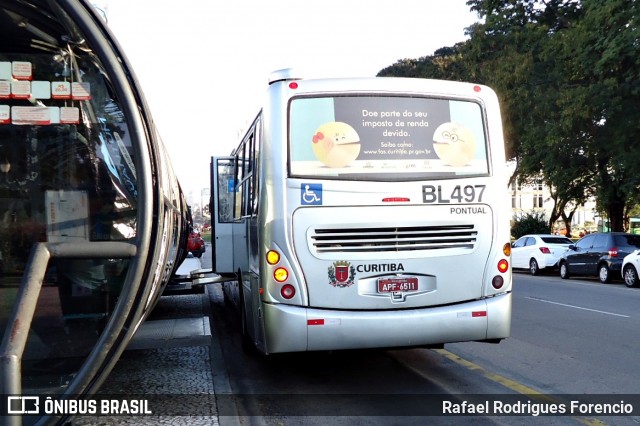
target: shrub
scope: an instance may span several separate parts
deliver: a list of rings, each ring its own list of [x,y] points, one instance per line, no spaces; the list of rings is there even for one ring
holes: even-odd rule
[[[531,234],[548,234],[550,231],[549,225],[543,212],[532,211],[528,213],[518,215],[514,215],[511,230],[511,235],[516,239],[517,239],[524,235]]]

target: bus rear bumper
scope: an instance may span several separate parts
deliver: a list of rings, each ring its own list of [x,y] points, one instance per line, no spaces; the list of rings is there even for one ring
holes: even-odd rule
[[[339,311],[274,304],[264,304],[265,352],[270,353],[392,347],[415,347],[467,341],[497,340],[508,337],[510,333],[512,299],[511,292],[490,298],[446,306],[429,308],[386,311]]]

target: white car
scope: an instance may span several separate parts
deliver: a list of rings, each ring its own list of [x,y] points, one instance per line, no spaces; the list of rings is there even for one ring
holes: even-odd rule
[[[640,250],[636,250],[624,257],[622,267],[622,275],[624,282],[627,287],[638,287],[640,284],[640,280],[638,274],[639,269],[640,271]]]
[[[528,269],[532,275],[537,275],[541,270],[549,268],[552,269],[557,267],[558,262],[562,255],[574,241],[564,236],[548,234],[532,234],[523,236],[512,244],[511,257],[512,267],[515,269]]]

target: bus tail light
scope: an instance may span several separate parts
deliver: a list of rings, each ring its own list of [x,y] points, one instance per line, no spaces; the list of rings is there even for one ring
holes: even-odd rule
[[[274,244],[275,247],[267,249],[264,260],[265,263],[264,268],[269,271],[267,281],[261,294],[262,300],[267,302],[292,303],[296,303],[300,302],[299,298],[304,295],[304,291],[301,291],[298,282],[294,274],[292,273],[293,269],[291,264],[281,249]]]
[[[280,283],[281,283],[287,280],[289,276],[288,270],[282,267],[278,267],[280,268],[276,268],[273,275],[275,280]]]
[[[504,284],[504,280],[502,276],[498,275],[493,277],[492,284],[493,288],[497,290],[501,289]]]
[[[294,297],[296,292],[294,286],[293,286],[289,284],[285,284],[284,287],[283,285],[280,292],[282,297],[286,299],[290,299]]]
[[[495,275],[492,280],[492,287],[496,290],[500,290],[504,286],[505,282],[503,275]],[[508,273],[509,269],[509,261],[503,258],[498,261],[497,266],[498,271],[502,274]],[[506,257],[511,255],[511,244],[507,243],[503,245],[503,253]]]
[[[277,251],[273,250],[269,250],[266,255],[266,260],[269,265],[273,265],[277,264],[280,260],[280,255]]]

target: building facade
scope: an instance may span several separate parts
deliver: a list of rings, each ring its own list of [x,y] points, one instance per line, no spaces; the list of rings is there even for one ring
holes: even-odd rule
[[[522,183],[517,177],[508,188],[511,198],[512,217],[518,217],[525,214],[533,212],[539,212],[543,213],[546,220],[550,219],[554,204],[549,186],[545,184],[541,178],[536,180],[532,183]],[[600,218],[596,208],[596,204],[595,199],[590,199],[583,205],[579,206],[573,216],[571,225],[572,233],[578,235],[582,232],[594,232],[598,230],[598,225]],[[554,226],[553,232],[561,232],[565,227],[561,219]],[[508,165],[511,171],[515,170],[515,163]]]

